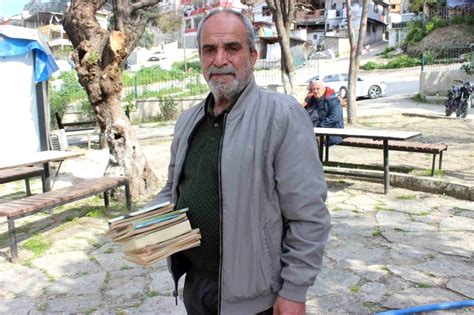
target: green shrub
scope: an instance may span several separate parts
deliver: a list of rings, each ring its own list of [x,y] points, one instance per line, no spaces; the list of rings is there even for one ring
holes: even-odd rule
[[[190,91],[191,95],[199,95],[209,91],[208,85],[207,84],[195,83],[190,83],[186,85],[186,88]]]
[[[176,119],[178,112],[177,107],[177,103],[170,97],[164,97],[160,99],[160,103],[159,104],[161,112],[161,119],[166,121]]]
[[[380,65],[380,64],[377,63],[372,61],[370,61],[360,67],[361,69],[366,70],[372,70],[379,69]]]
[[[416,57],[410,57],[406,55],[402,55],[389,61],[384,67],[384,69],[395,69],[408,67],[412,67],[420,65],[421,63],[420,59]]]
[[[188,72],[195,73],[200,73],[201,71],[201,65],[199,60],[195,60],[191,61],[187,61],[186,63],[187,69]],[[185,69],[184,61],[176,61],[178,62],[174,62],[172,66],[172,69],[182,71],[183,71],[184,73]]]
[[[50,124],[52,129],[57,128],[57,124],[55,114],[57,111],[61,118],[62,118],[68,107],[72,102],[77,101],[83,99],[87,99],[87,95],[83,88],[78,81],[75,71],[68,71],[63,73],[59,76],[58,80],[62,80],[62,84],[58,90],[51,88],[49,93],[50,109]]]

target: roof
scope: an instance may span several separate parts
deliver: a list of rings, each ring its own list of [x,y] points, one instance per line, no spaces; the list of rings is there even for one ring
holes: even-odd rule
[[[35,52],[34,57],[35,55],[35,71],[34,78],[37,83],[47,80],[54,72],[58,70],[58,67],[48,47],[42,43],[36,30],[16,26],[6,25],[0,25],[0,57],[9,57],[25,55],[30,52]]]

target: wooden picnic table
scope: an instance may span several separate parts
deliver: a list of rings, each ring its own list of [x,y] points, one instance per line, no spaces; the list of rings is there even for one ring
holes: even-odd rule
[[[388,141],[393,140],[404,141],[421,135],[421,132],[401,131],[390,130],[370,129],[335,128],[326,128],[316,127],[314,130],[316,137],[320,137],[319,146],[319,156],[322,163],[323,159],[323,151],[324,145],[328,136],[335,136],[359,138],[378,140],[383,140],[383,168],[384,172],[383,176],[384,186],[384,193],[387,194],[389,189],[389,181],[390,177],[389,164],[389,148]],[[328,155],[329,151],[327,144],[326,147],[326,155]]]
[[[45,183],[45,191],[51,190],[51,178],[49,170],[49,162],[61,162],[67,159],[76,158],[84,155],[84,152],[56,151],[41,151],[23,155],[24,156],[19,157],[0,157],[0,170],[9,169],[26,166],[30,166],[38,164],[42,164],[44,169]]]

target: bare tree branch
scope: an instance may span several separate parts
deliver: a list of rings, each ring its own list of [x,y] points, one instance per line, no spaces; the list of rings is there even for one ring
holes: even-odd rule
[[[131,14],[140,9],[141,9],[152,6],[160,2],[160,0],[145,0],[143,1],[137,2],[131,5],[130,8],[130,12]]]
[[[124,19],[128,20],[129,14],[129,8],[128,1],[126,0],[113,0],[113,8],[115,20],[115,28],[117,31],[124,32]]]

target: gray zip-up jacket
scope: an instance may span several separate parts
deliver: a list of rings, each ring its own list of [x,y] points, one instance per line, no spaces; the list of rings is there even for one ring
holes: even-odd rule
[[[305,302],[307,288],[312,285],[321,268],[324,246],[328,237],[330,217],[325,204],[327,189],[322,168],[318,156],[313,126],[304,108],[292,97],[260,88],[253,79],[225,118],[224,134],[221,146],[219,172],[221,231],[219,287],[219,308],[221,314],[252,314],[271,308],[277,295],[295,301]],[[204,101],[181,114],[176,124],[166,185],[155,199],[154,204],[166,201],[176,202],[178,183],[185,159],[190,137],[205,113]],[[176,282],[186,270],[180,270],[180,262],[172,258],[170,267]]]

